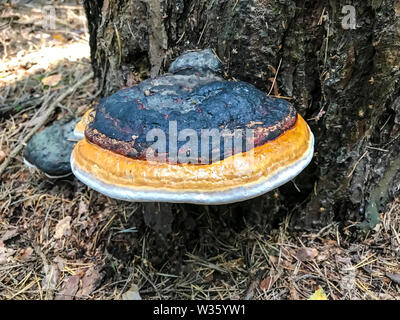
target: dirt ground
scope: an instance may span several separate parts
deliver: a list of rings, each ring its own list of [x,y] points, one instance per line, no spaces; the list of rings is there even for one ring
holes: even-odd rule
[[[313,294],[313,299],[341,300],[346,299],[400,299],[400,199],[395,200],[386,213],[381,215],[381,223],[373,230],[361,233],[356,222],[349,221],[346,225],[332,224],[316,233],[293,233],[288,230],[290,216],[274,226],[258,225],[239,216],[218,215],[208,208],[191,212],[191,206],[175,206],[176,212],[184,217],[178,225],[173,225],[169,235],[162,235],[147,227],[143,221],[142,206],[108,198],[88,188],[73,177],[57,180],[48,179],[41,173],[24,166],[21,151],[14,157],[13,152],[25,144],[24,140],[43,120],[47,126],[58,119],[80,116],[99,100],[97,84],[90,80],[59,102],[50,117],[44,118],[46,111],[54,100],[91,72],[87,31],[84,13],[79,1],[29,1],[15,0],[0,4],[0,163],[12,157],[0,179],[0,299],[147,299],[309,299]],[[54,20],[47,19],[52,11],[56,15]],[[156,203],[153,210],[161,210]]]

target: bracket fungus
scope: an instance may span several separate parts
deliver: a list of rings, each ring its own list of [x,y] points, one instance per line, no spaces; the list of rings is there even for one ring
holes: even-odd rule
[[[256,197],[282,185],[295,177],[308,165],[313,156],[314,138],[307,124],[290,103],[282,99],[271,98],[250,84],[240,81],[226,81],[220,75],[221,65],[210,50],[183,54],[172,64],[167,73],[161,76],[143,81],[137,85],[117,92],[109,97],[102,99],[95,111],[89,111],[78,124],[75,134],[84,138],[76,144],[71,156],[71,168],[76,177],[90,187],[110,197],[129,201],[216,204],[234,203]]]

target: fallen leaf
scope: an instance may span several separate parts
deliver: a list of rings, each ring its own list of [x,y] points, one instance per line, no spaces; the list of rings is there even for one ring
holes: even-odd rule
[[[64,43],[67,42],[65,38],[62,34],[54,34],[51,36],[52,38],[53,39]]]
[[[328,300],[328,299],[322,288],[320,288],[313,293],[315,294],[312,294],[308,300]]]
[[[25,260],[29,259],[33,252],[33,248],[29,247],[26,247],[28,248],[22,250],[20,258],[21,260]]]
[[[328,246],[333,246],[337,245],[337,241],[330,239],[326,239],[328,240],[324,240],[325,244]]]
[[[296,256],[298,260],[303,261],[308,261],[313,260],[319,253],[317,249],[304,247],[299,249],[296,252]]]
[[[10,249],[5,247],[4,243],[1,240],[0,242],[0,265],[6,263],[10,261],[12,256],[14,255],[15,251],[14,249]]]
[[[55,300],[72,300],[77,292],[78,291],[80,279],[79,276],[74,275],[66,278],[64,281],[65,284],[62,290],[58,292],[55,298]]]
[[[3,242],[13,238],[19,234],[19,231],[16,227],[15,229],[9,230],[8,230],[1,236],[0,241],[2,241]]]
[[[52,75],[44,78],[40,81],[44,84],[43,85],[51,86],[55,86],[61,81],[62,77],[62,75],[60,74],[54,74],[56,75]]]
[[[71,218],[69,215],[58,222],[55,229],[55,233],[54,238],[56,239],[60,239],[64,236],[70,236],[71,234],[71,225],[70,227]]]
[[[102,278],[103,278],[103,274],[100,273],[97,268],[92,267],[87,270],[83,278],[81,283],[80,288],[76,295],[76,298],[81,299],[87,299],[89,296],[96,288],[99,284]]]
[[[335,257],[336,262],[341,264],[350,265],[351,265],[351,257],[345,257],[337,255]]]
[[[142,300],[140,294],[139,295],[139,290],[137,286],[136,285],[132,285],[132,287],[126,292],[121,296],[122,300]]]
[[[396,274],[388,272],[386,272],[386,275],[389,279],[398,284],[400,284],[400,274]]]
[[[5,151],[4,153],[1,149],[0,151],[0,163],[2,163],[6,157]]]
[[[262,281],[260,285],[260,289],[263,290],[267,291],[270,290],[278,278],[278,276],[268,276]]]
[[[271,263],[275,265],[277,265],[279,260],[279,258],[275,256],[270,255],[268,256]]]
[[[85,114],[85,113],[88,109],[88,105],[86,104],[82,104],[84,105],[79,105],[81,106],[77,107],[77,112],[76,110],[77,115],[81,116]]]

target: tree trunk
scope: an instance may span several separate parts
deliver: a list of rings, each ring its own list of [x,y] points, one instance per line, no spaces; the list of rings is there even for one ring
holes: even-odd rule
[[[251,206],[254,210],[245,210],[271,217],[292,213],[291,226],[305,229],[318,228],[334,221],[363,221],[372,228],[379,219],[379,214],[394,197],[400,197],[400,98],[398,93],[400,82],[400,0],[377,0],[355,1],[354,7],[347,6],[348,0],[283,0],[279,1],[257,0],[101,0],[95,1],[85,0],[84,4],[89,24],[91,55],[93,67],[106,95],[146,77],[165,72],[172,60],[186,50],[212,48],[224,64],[225,76],[249,82],[265,92],[269,92],[274,78],[277,73],[275,94],[292,98],[297,110],[308,122],[316,138],[314,162],[294,181],[258,199],[232,206],[223,206],[212,210],[234,210]]]

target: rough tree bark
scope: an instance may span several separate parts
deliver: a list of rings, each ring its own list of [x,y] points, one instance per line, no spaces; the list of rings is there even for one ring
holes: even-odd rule
[[[345,7],[350,2],[346,0],[282,0],[278,1],[258,0],[84,0],[89,25],[91,54],[93,69],[103,88],[103,94],[107,95],[144,77],[156,75],[165,71],[173,59],[186,50],[212,48],[224,64],[226,78],[245,80],[268,93],[276,70],[279,95],[292,97],[297,110],[307,120],[316,137],[316,153],[312,164],[295,181],[300,193],[292,182],[262,197],[230,208],[245,208],[249,205],[266,216],[273,216],[292,213],[292,226],[304,228],[318,228],[334,221],[364,221],[366,226],[373,226],[390,200],[400,195],[400,0],[376,0],[354,1],[355,17]],[[355,18],[355,29],[343,28],[352,23]]]

